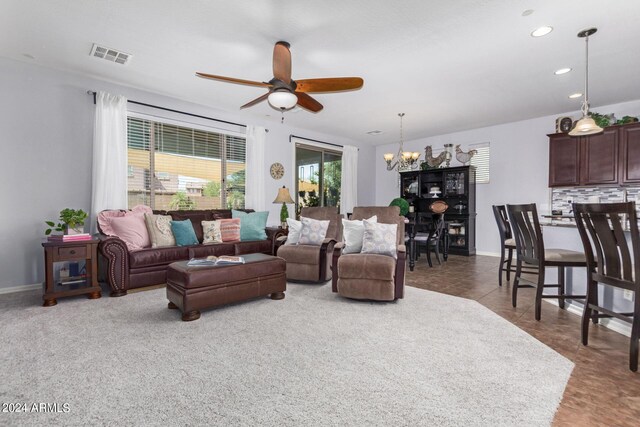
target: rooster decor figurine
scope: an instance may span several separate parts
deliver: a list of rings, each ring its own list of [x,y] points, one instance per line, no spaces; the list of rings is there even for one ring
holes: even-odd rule
[[[446,151],[441,152],[437,157],[432,157],[432,147],[433,146],[429,145],[425,147],[425,160],[428,165],[432,168],[436,168],[440,166],[445,160],[446,156]]]
[[[467,152],[466,153],[461,150],[460,145],[461,144],[459,144],[455,146],[456,155],[456,159],[464,165],[468,165],[467,164],[478,151],[474,149]]]

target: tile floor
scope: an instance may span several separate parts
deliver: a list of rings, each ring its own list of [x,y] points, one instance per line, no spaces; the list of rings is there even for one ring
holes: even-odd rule
[[[414,272],[407,271],[406,284],[412,286],[475,300],[511,322],[574,362],[575,366],[554,421],[554,426],[640,426],[640,372],[634,373],[628,369],[629,338],[602,326],[590,326],[589,347],[582,346],[580,335],[580,317],[551,304],[543,303],[542,318],[540,322],[534,320],[534,289],[519,289],[517,309],[511,306],[511,284],[505,281],[502,288],[498,287],[497,274],[498,258],[483,256],[466,257],[450,256],[448,261],[441,266],[428,267],[424,254],[417,262]]]

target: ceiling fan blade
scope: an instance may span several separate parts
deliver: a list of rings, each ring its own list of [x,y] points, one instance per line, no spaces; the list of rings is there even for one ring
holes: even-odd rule
[[[221,76],[209,74],[204,73],[196,72],[196,75],[203,78],[216,80],[220,81],[233,83],[247,85],[252,86],[265,87],[269,87],[273,86],[269,83],[252,81]]]
[[[309,95],[305,93],[296,91],[295,93],[298,98],[297,106],[298,105],[312,112],[316,113],[322,110],[323,106],[316,100]]]
[[[240,107],[240,109],[242,109],[250,107],[255,105],[267,99],[270,93],[271,92],[267,92],[267,93],[247,103]]]
[[[274,45],[273,60],[273,73],[275,78],[287,84],[291,83],[291,54],[289,48],[289,43],[283,41],[279,41]]]
[[[362,78],[358,77],[338,77],[334,78],[321,78],[296,80],[296,91],[299,92],[311,93],[328,92],[336,92],[354,90],[360,89],[362,87],[364,82]]]

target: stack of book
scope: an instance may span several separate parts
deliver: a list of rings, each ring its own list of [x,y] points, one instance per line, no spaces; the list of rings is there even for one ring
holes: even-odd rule
[[[48,241],[63,242],[73,242],[78,241],[91,240],[92,236],[88,233],[80,233],[82,234],[64,235],[52,235],[48,236]]]

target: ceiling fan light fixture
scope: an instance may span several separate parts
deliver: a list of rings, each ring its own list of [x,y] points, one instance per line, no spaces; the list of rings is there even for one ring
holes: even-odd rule
[[[293,93],[286,89],[278,89],[269,94],[268,99],[268,103],[273,107],[279,110],[287,110],[292,109],[296,105],[298,101],[298,97]]]

